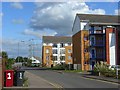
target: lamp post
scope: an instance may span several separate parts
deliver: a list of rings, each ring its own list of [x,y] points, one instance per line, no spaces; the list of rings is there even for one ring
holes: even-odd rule
[[[20,62],[19,58],[20,50],[20,42],[24,42],[26,41],[21,41],[19,42],[18,43],[18,62]]]
[[[18,43],[18,63],[19,61],[19,41]]]
[[[24,58],[23,58],[23,63],[25,63]],[[25,41],[21,41],[22,43],[25,43]],[[23,64],[24,65],[24,64]]]

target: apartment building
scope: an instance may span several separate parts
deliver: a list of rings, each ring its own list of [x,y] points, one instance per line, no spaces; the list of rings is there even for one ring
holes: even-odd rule
[[[58,64],[65,64],[63,63],[68,64],[73,64],[72,59],[72,37],[55,36],[54,36],[43,36],[43,40],[42,53],[42,63],[43,67],[50,67],[54,66]]]
[[[84,14],[77,14],[74,22],[72,30],[73,32],[73,38],[72,36],[73,44],[73,61],[74,67],[75,69],[88,70],[92,70],[96,62],[100,62],[101,61],[106,62],[110,65],[115,65],[120,64],[120,62],[118,54],[118,36],[120,23],[119,25],[118,20],[118,16],[106,15],[102,15]],[[87,32],[87,34],[86,36],[84,32]],[[85,41],[85,39],[87,43],[87,47],[86,45]],[[86,56],[85,54],[87,54],[87,58]]]

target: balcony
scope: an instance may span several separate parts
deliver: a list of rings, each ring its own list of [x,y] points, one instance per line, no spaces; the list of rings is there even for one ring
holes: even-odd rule
[[[105,54],[104,56],[103,52],[99,53],[97,51],[96,55],[90,55],[90,60],[104,60],[105,58]]]
[[[91,35],[104,35],[105,33],[105,31],[103,30],[91,30],[90,28],[89,33]]]
[[[90,47],[104,47],[105,45],[104,41],[97,41],[94,43],[90,42]]]

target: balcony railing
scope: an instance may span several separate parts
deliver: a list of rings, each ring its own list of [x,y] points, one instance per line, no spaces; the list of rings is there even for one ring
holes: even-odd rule
[[[98,41],[94,43],[90,42],[90,46],[105,46],[105,45],[104,41]]]
[[[90,55],[90,58],[91,60],[96,59],[105,59],[105,55],[102,54],[104,53],[97,53],[96,56],[92,55]]]
[[[90,34],[97,34],[102,35],[100,34],[104,34],[106,33],[102,30],[91,30],[90,28],[89,33]]]

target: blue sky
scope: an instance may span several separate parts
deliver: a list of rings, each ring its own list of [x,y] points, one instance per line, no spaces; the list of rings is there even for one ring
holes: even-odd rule
[[[4,14],[3,19],[3,38],[6,37],[4,38],[8,38],[12,37],[10,38],[23,39],[23,41],[26,37],[26,36],[21,34],[24,29],[29,27],[29,23],[31,18],[33,14],[33,11],[35,7],[33,3],[21,3],[23,7],[23,9],[18,9],[14,7],[11,6],[12,3],[3,3],[3,5],[2,3],[3,7],[2,9]],[[17,23],[17,20],[16,23],[12,20],[16,20],[14,19],[18,20],[22,20],[22,21],[21,23]]]
[[[81,3],[77,2],[71,3],[73,2],[65,3],[53,3],[55,2],[49,3],[44,3],[26,2],[20,2],[16,3],[10,2],[3,2],[2,5],[2,45],[3,45],[2,49],[8,52],[8,54],[12,57],[18,56],[17,55],[17,43],[21,41],[22,40],[26,41],[26,43],[28,43],[27,41],[33,38],[34,39],[36,39],[36,44],[40,44],[41,46],[42,36],[45,35],[53,35],[51,36],[60,35],[58,36],[63,35],[63,36],[72,34],[72,26],[74,19],[76,13],[83,13],[102,14],[107,14],[114,15],[116,10],[117,13],[118,7],[118,3],[116,2],[87,2]],[[22,45],[23,49],[21,49],[21,55],[24,56],[28,56],[28,46]],[[37,53],[36,55],[41,56],[41,47],[40,45],[38,50],[38,46],[36,46],[38,51],[40,51],[38,55]],[[26,49],[27,47],[27,51]]]

